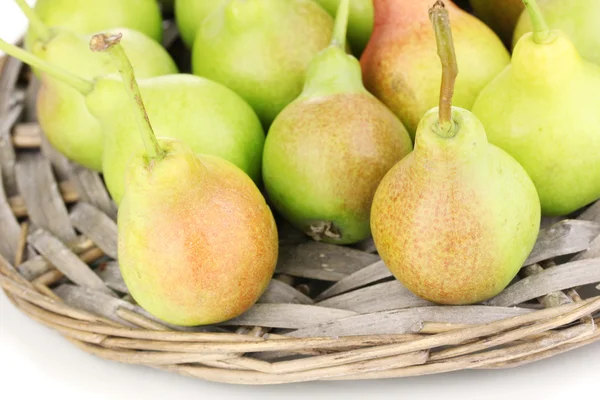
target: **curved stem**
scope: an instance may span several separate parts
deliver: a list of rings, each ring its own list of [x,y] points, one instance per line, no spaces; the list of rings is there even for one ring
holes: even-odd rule
[[[436,38],[438,53],[442,66],[442,79],[439,104],[439,116],[440,134],[445,137],[452,137],[454,133],[452,118],[452,100],[454,92],[456,78],[458,74],[458,69],[448,12],[442,0],[437,0],[429,11],[430,18],[433,24]]]
[[[31,27],[36,34],[42,41],[47,42],[51,40],[52,36],[51,32],[48,26],[43,22],[39,16],[31,6],[24,0],[15,0],[18,6],[26,17]]]
[[[165,151],[161,148],[151,125],[137,84],[133,67],[123,48],[120,44],[122,34],[109,36],[104,34],[97,34],[92,37],[90,44],[90,48],[95,52],[107,52],[111,57],[121,76],[129,97],[140,133],[141,133],[148,159],[158,159],[164,157]]]
[[[9,55],[39,70],[44,73],[57,79],[77,90],[84,96],[90,93],[94,88],[94,83],[88,80],[84,79],[50,63],[14,45],[8,43],[1,39],[0,40],[0,49]]]
[[[533,38],[536,43],[541,44],[549,43],[552,39],[551,31],[548,26],[546,22],[540,9],[535,0],[522,0],[526,8],[532,23],[534,32],[533,33]]]
[[[337,10],[332,40],[331,45],[339,47],[341,50],[345,51],[348,21],[349,15],[349,0],[341,0],[341,1]]]

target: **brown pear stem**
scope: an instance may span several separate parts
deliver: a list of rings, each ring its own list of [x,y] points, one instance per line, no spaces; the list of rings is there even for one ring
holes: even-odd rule
[[[442,66],[442,79],[439,104],[439,116],[440,134],[445,137],[449,137],[453,136],[452,110],[452,100],[454,92],[456,78],[458,74],[458,69],[452,33],[449,18],[449,14],[442,0],[437,0],[435,4],[430,8],[429,13],[430,18],[433,24],[437,45],[438,54],[440,58]]]
[[[148,159],[158,159],[164,157],[165,152],[161,147],[157,139],[149,120],[135,76],[133,67],[123,48],[120,44],[122,34],[113,35],[97,34],[92,37],[90,45],[91,50],[95,52],[107,52],[111,57],[121,76],[129,97],[139,130],[142,136]]]

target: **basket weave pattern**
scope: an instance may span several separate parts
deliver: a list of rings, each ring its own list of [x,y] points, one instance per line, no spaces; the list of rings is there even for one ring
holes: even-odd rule
[[[281,254],[275,278],[257,305],[243,315],[226,323],[208,327],[184,328],[160,322],[135,304],[120,276],[116,259],[116,210],[99,175],[67,161],[47,144],[35,120],[34,104],[37,82],[30,79],[31,73],[16,60],[4,58],[1,62],[0,98],[0,284],[9,300],[26,315],[58,332],[82,350],[109,360],[154,367],[208,380],[240,384],[269,384],[317,380],[370,379],[423,375],[464,369],[512,367],[542,359],[600,340],[596,325],[600,319],[600,240],[600,201],[568,219],[544,219],[538,242],[517,279],[504,292],[484,304],[459,307],[441,307],[419,299],[394,280],[369,241],[353,247],[342,247],[313,242],[283,223],[280,227]]]

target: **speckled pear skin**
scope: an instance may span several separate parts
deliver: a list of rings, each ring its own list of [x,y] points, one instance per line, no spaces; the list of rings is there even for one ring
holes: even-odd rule
[[[488,143],[481,123],[467,110],[453,107],[453,118],[458,133],[452,138],[443,138],[434,131],[438,128],[438,111],[436,107],[425,115],[418,128],[415,150],[390,170],[383,179],[374,197],[371,218],[373,237],[380,256],[396,278],[415,294],[434,303],[459,305],[481,302],[501,292],[516,275],[532,249],[537,237],[540,221],[540,206],[535,187],[521,166],[504,151]]]
[[[155,0],[52,0],[37,0],[34,9],[44,23],[51,27],[61,27],[80,34],[90,34],[100,31],[106,31],[119,27],[126,27],[143,33],[160,43],[163,37],[162,24],[162,18],[158,4]],[[39,39],[33,29],[29,29],[25,38],[26,49],[31,49],[31,45]]]
[[[438,104],[441,79],[441,67],[436,50],[435,38],[428,15],[429,7],[434,3],[430,0],[374,0],[375,10],[375,27],[368,45],[361,57],[365,87],[391,109],[402,121],[413,138],[418,124],[425,112]],[[489,82],[510,63],[509,53],[495,33],[482,22],[459,8],[450,1],[444,1],[449,12],[459,71],[453,101],[456,106],[470,109],[477,95]]]
[[[196,34],[204,19],[220,6],[225,3],[226,0],[177,0],[175,3],[175,15],[177,23],[182,39],[188,48],[192,48]]]
[[[147,166],[141,152],[131,160],[127,173],[127,189],[119,210],[118,223],[119,264],[124,280],[134,299],[151,314],[169,323],[185,326],[202,325],[220,322],[240,315],[255,303],[267,287],[275,268],[278,252],[278,241],[276,225],[270,210],[257,187],[245,174],[231,163],[212,156],[196,156],[191,149],[180,142],[160,139],[161,146],[167,150],[167,156]]]
[[[337,28],[331,45],[312,60],[307,69],[305,84],[302,94],[277,117],[268,132],[263,155],[263,179],[269,199],[276,209],[290,222],[315,240],[338,244],[355,243],[370,236],[369,216],[372,199],[380,180],[392,166],[412,150],[412,142],[402,123],[378,100],[366,91],[362,83],[360,65],[357,59],[345,52],[345,26],[348,16],[348,3],[343,3],[338,14]]]
[[[526,34],[519,42],[513,53],[512,64],[482,91],[473,108],[474,113],[484,125],[490,142],[502,148],[520,162],[535,183],[541,202],[543,214],[549,216],[566,215],[600,198],[600,67],[581,59],[571,41],[561,31],[553,31],[557,36],[553,43],[541,45],[534,42],[532,34]]]
[[[548,25],[553,28],[562,30],[576,47],[581,57],[600,66],[600,1],[596,0],[536,0]],[[515,29],[512,43],[514,48],[518,41],[524,34],[532,31],[532,26],[530,18],[527,12],[522,12]]]
[[[283,108],[293,101],[302,91],[306,67],[312,58],[328,45],[332,33],[333,21],[330,15],[312,0],[232,0],[206,18],[197,34],[192,51],[192,61],[193,73],[221,83],[229,87],[245,99],[255,110],[266,129]]]
[[[265,137],[260,121],[252,109],[242,98],[224,86],[206,79],[186,74],[177,74],[138,81],[150,121],[157,136],[170,137],[181,140],[199,154],[209,154],[228,160],[243,170],[256,182],[260,182],[262,155]],[[138,125],[128,109],[126,93],[121,80],[107,78],[97,81],[95,91],[87,97],[87,105],[90,111],[101,123],[104,136],[103,172],[105,182],[113,200],[119,204],[124,194],[125,188],[124,177],[128,160],[135,151],[143,148],[143,142],[139,135],[132,135]]]
[[[87,109],[84,96],[78,91],[59,80],[42,74],[43,84],[37,97],[37,112],[40,125],[48,140],[56,149],[68,158],[92,170],[101,171],[104,140],[99,122]],[[102,53],[94,53],[89,50],[90,37],[55,28],[53,37],[47,44],[39,41],[32,45],[32,52],[37,56],[80,77],[91,80],[109,74],[117,72],[107,55]],[[117,28],[109,33],[121,33],[123,37],[121,42],[139,78],[145,78],[178,73],[177,67],[165,49],[158,43],[142,33],[126,28]]]

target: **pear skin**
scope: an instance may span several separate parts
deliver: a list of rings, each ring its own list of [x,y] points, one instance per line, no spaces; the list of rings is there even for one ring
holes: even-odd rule
[[[600,67],[581,59],[574,45],[561,31],[555,30],[553,41],[544,45],[536,43],[531,32],[522,37],[514,51],[511,66],[507,68],[481,92],[473,108],[473,112],[484,125],[490,142],[502,148],[514,157],[526,170],[535,184],[541,200],[543,214],[549,216],[566,215],[600,198]]]
[[[456,134],[451,138],[440,137],[436,132],[438,108],[428,112],[420,123],[414,151],[392,168],[383,179],[374,197],[371,218],[372,232],[379,254],[394,276],[416,295],[438,304],[472,304],[491,298],[503,290],[516,275],[532,249],[537,237],[540,221],[540,206],[535,187],[521,166],[504,151],[488,143],[483,126],[469,111],[457,108],[452,111]]]
[[[156,133],[160,137],[169,137],[181,140],[199,154],[210,154],[230,161],[246,172],[255,182],[260,182],[262,155],[265,137],[260,121],[252,109],[242,98],[224,86],[206,79],[186,74],[163,76],[140,81],[139,86],[145,102],[147,113]],[[126,93],[120,80],[107,78],[96,81],[95,89],[86,99],[86,103],[91,113],[100,121],[104,134],[103,170],[105,182],[113,200],[119,205],[125,190],[124,176],[127,163],[132,153],[144,147],[139,135],[124,134],[135,129],[136,123],[123,105],[126,100]]]
[[[101,171],[104,139],[100,124],[88,110],[85,103],[85,98],[79,91],[48,75],[42,75],[42,86],[37,97],[37,110],[40,126],[51,145],[68,158],[92,170]],[[90,79],[116,72],[109,59],[105,54],[89,52],[89,37],[66,31],[55,31],[54,36],[46,43],[39,41],[32,45],[32,52],[39,57],[55,65],[84,78]],[[124,28],[117,29],[123,34],[122,44],[131,60],[138,77],[145,78],[177,73],[177,67],[167,52],[156,42],[140,32]]]
[[[306,67],[312,58],[328,45],[331,36],[333,23],[330,15],[312,0],[231,0],[211,14],[203,22],[197,33],[192,52],[193,73],[223,84],[233,90],[241,96],[254,108],[266,129],[282,109],[294,100],[302,91]]]
[[[370,236],[369,216],[372,198],[379,182],[390,168],[412,150],[412,142],[402,123],[379,101],[366,91],[362,83],[360,66],[357,59],[345,52],[346,29],[349,13],[348,0],[341,1],[331,45],[316,56],[309,65],[303,94],[281,112],[272,125],[267,136],[263,157],[263,180],[270,200],[276,209],[290,222],[315,240],[338,244],[355,243]]]
[[[192,48],[196,34],[205,18],[220,6],[225,3],[225,0],[177,0],[175,3],[175,15],[178,28],[182,39],[188,48]]]
[[[61,27],[80,34],[92,34],[96,32],[121,27],[129,28],[143,33],[160,43],[163,35],[162,28],[162,18],[159,6],[156,0],[53,0],[36,0],[35,11],[46,25],[53,27]],[[31,51],[31,45],[39,39],[35,31],[29,28],[25,38],[25,47]]]
[[[549,26],[553,28],[562,30],[576,47],[581,57],[600,66],[600,1],[596,0],[538,0],[539,6]],[[517,45],[518,40],[525,34],[532,31],[532,24],[527,12],[523,12],[520,17],[514,31],[513,42],[513,47]]]
[[[119,264],[125,282],[132,296],[145,310],[169,323],[185,326],[202,325],[220,322],[236,317],[251,307],[266,289],[274,272],[278,253],[277,231],[273,217],[259,190],[246,174],[228,162],[213,156],[197,156],[188,148],[180,143],[160,140],[168,155],[148,168],[142,154],[133,158],[127,172],[127,189],[118,214]]]
[[[432,0],[374,0],[375,12],[375,27],[368,45],[361,58],[365,87],[391,109],[400,119],[409,131],[413,139],[418,123],[426,111],[437,105],[440,85],[441,68],[437,57],[435,39],[429,23],[427,11]],[[469,110],[479,92],[499,73],[510,63],[509,53],[494,32],[478,19],[460,9],[450,1],[445,1],[453,23],[453,32],[460,73],[457,81],[454,101],[455,105]]]
[[[359,58],[367,45],[373,30],[374,20],[374,9],[372,0],[351,0],[348,27],[348,40],[351,46],[353,53]],[[341,0],[315,0],[334,17],[339,6]]]

